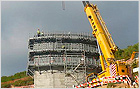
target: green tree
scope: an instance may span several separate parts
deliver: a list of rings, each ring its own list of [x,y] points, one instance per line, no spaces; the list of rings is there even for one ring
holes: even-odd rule
[[[119,49],[119,50],[115,52],[115,57],[117,60],[122,59],[126,59],[126,60],[130,59],[131,55],[133,52],[134,51],[139,51],[139,43],[135,44],[133,46],[131,45],[132,46],[127,46],[127,48],[123,49]]]

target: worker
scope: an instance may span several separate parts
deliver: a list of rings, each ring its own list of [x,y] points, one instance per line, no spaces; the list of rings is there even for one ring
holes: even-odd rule
[[[40,35],[40,30],[39,27],[37,32],[38,38]]]
[[[81,64],[84,64],[84,58],[82,56],[81,60]]]
[[[62,45],[62,49],[65,49],[65,47],[66,46]]]
[[[133,82],[133,88],[136,88],[136,82]]]
[[[54,63],[54,61],[55,61],[53,57],[51,57],[50,64]]]
[[[44,32],[42,30],[41,35],[42,36],[44,36]]]

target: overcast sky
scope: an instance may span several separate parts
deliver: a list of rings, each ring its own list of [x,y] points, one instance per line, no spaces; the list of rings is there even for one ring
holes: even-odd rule
[[[1,76],[8,76],[12,74],[26,70],[28,57],[28,43],[29,33],[33,35],[36,33],[38,27],[39,28],[44,31],[58,31],[79,32],[87,32],[92,33],[92,30],[86,16],[82,2],[78,1],[77,2],[73,1],[69,2],[65,1],[65,10],[62,9],[62,2],[60,1],[56,2],[56,1],[49,2],[51,1],[28,1],[24,2],[12,1],[2,1],[1,6]],[[98,7],[101,15],[104,20],[105,21],[109,31],[111,34],[116,45],[121,48],[125,48],[130,45],[134,45],[134,44],[138,43],[138,2],[136,1],[104,1],[98,2],[92,1],[91,3],[97,4]]]

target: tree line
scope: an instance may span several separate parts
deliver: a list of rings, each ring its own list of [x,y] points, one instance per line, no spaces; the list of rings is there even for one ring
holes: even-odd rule
[[[115,56],[116,60],[123,59],[127,60],[130,59],[131,56],[133,52],[134,51],[138,52],[139,50],[139,43],[129,46],[126,47],[128,48],[123,49],[119,49],[119,50],[115,52]]]

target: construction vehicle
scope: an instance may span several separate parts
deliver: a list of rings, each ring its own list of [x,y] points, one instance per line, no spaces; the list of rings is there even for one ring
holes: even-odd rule
[[[84,6],[84,10],[86,14],[91,26],[93,30],[92,35],[93,33],[93,35],[97,40],[99,46],[101,50],[100,55],[100,59],[102,70],[102,72],[97,74],[97,77],[100,78],[107,76],[112,76],[127,75],[129,76],[129,70],[128,66],[125,61],[116,60],[114,54],[118,49],[118,48],[115,44],[110,34],[111,33],[109,33],[104,21],[103,20],[99,12],[99,8],[98,10],[97,5],[90,4],[89,1],[82,1]],[[114,64],[115,66],[114,74],[112,75],[112,74],[111,70],[112,71],[110,66]]]

